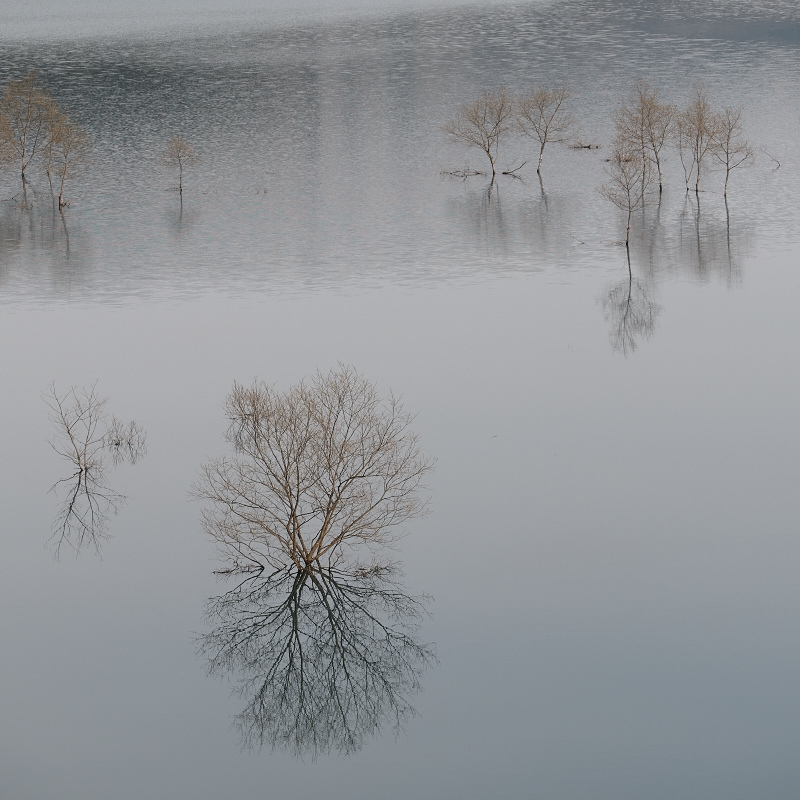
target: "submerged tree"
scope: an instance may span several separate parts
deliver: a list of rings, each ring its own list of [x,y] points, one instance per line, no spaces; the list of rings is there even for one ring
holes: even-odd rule
[[[239,559],[251,564],[279,567],[292,562],[299,570],[319,564],[339,564],[347,555],[379,550],[395,538],[399,526],[424,512],[425,504],[419,493],[423,477],[433,464],[420,453],[417,436],[409,429],[412,418],[393,395],[383,401],[374,386],[349,367],[340,367],[325,375],[319,373],[309,382],[302,382],[283,393],[261,382],[246,388],[236,383],[225,405],[230,424],[227,435],[235,455],[207,463],[193,493],[210,504],[203,514],[204,527],[227,555],[234,551]]]
[[[58,181],[58,208],[63,209],[67,204],[63,197],[66,181],[88,164],[91,145],[88,134],[81,126],[59,111],[55,110],[50,116],[45,154],[45,168],[49,179],[54,173]]]
[[[54,106],[52,98],[40,83],[37,72],[31,72],[21,78],[9,81],[4,86],[0,100],[0,148],[6,152],[6,157],[14,159],[19,166],[21,177],[25,182],[26,172],[34,157],[45,141],[47,134],[47,124]]]
[[[614,121],[618,136],[624,138],[632,147],[640,151],[642,163],[643,190],[651,164],[655,167],[658,177],[659,191],[663,191],[662,160],[661,153],[669,138],[677,111],[675,106],[659,103],[657,91],[644,80],[639,80],[626,100],[616,113]]]
[[[173,168],[177,167],[179,176],[179,183],[178,187],[179,193],[182,198],[182,187],[183,171],[185,167],[192,166],[198,163],[199,159],[199,155],[195,149],[187,142],[182,138],[178,136],[172,136],[161,156],[161,162],[166,166]]]
[[[422,674],[435,660],[434,648],[417,640],[419,623],[425,612],[425,597],[410,597],[398,582],[397,570],[391,567],[335,568],[313,567],[299,571],[294,564],[246,576],[235,588],[208,601],[207,617],[212,629],[198,640],[200,651],[207,659],[210,674],[228,674],[246,705],[234,720],[246,747],[282,749],[296,756],[315,756],[335,750],[346,754],[358,751],[367,739],[388,724],[396,733],[414,712],[411,697],[419,691]]]
[[[637,145],[625,137],[618,135],[614,142],[611,156],[608,160],[606,173],[608,177],[607,184],[600,188],[600,193],[627,215],[626,239],[625,244],[629,247],[632,215],[635,210],[643,206],[646,201],[646,192],[649,174]]]
[[[687,107],[677,115],[676,130],[676,140],[686,179],[686,189],[688,193],[691,176],[695,175],[695,193],[698,194],[702,175],[702,169],[708,158],[713,152],[718,135],[719,116],[713,111],[706,89],[701,85],[696,85],[693,90],[691,99]]]
[[[71,547],[77,554],[84,546],[92,546],[99,552],[101,541],[108,538],[107,527],[109,516],[117,513],[127,499],[110,487],[108,482],[109,456],[115,465],[126,460],[133,464],[146,453],[146,433],[136,422],[125,425],[106,411],[107,399],[98,396],[94,387],[81,389],[74,387],[60,394],[53,383],[43,398],[50,410],[50,418],[57,432],[50,443],[57,453],[71,464],[73,471],[69,476],[60,480],[52,487],[52,491],[65,494],[53,527],[56,558],[60,557],[63,546]]]
[[[232,456],[207,463],[194,490],[195,497],[209,502],[203,513],[204,526],[227,566],[220,574],[243,576],[238,587],[209,602],[209,619],[214,627],[200,642],[212,672],[231,672],[247,704],[237,721],[247,746],[268,745],[311,756],[334,749],[352,753],[388,720],[397,728],[412,711],[408,697],[419,688],[420,675],[433,658],[433,650],[414,638],[425,600],[408,596],[397,581],[397,567],[385,557],[385,548],[399,536],[399,526],[425,511],[420,482],[433,464],[421,454],[409,417],[395,397],[381,398],[374,386],[350,368],[342,366],[282,393],[263,383],[234,387],[226,402]]]
[[[727,197],[727,193],[730,175],[733,169],[751,164],[755,156],[755,150],[745,137],[742,124],[742,108],[727,107],[717,115],[714,127],[714,139],[711,152],[714,157],[725,170],[724,196]]]
[[[559,85],[550,89],[543,87],[535,88],[517,101],[517,116],[518,128],[522,134],[538,141],[540,145],[537,168],[540,175],[545,148],[548,142],[565,143],[571,140],[576,130],[576,121],[568,109],[568,104],[573,96],[568,86]]]
[[[486,92],[476,101],[463,105],[453,119],[442,128],[454,141],[483,151],[489,159],[493,178],[496,176],[498,152],[501,144],[512,130],[515,116],[514,102],[507,90],[502,88],[493,92]]]

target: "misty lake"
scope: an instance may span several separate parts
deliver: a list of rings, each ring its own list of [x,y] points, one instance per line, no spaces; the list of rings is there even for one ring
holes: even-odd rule
[[[791,2],[553,0],[549,2],[340,7],[323,2],[299,12],[234,4],[112,6],[84,0],[69,12],[50,2],[32,13],[16,0],[0,14],[0,86],[31,71],[92,138],[91,164],[67,184],[69,206],[60,214],[42,170],[33,170],[24,191],[15,167],[0,167],[0,534],[0,795],[8,800],[281,797],[367,800],[522,798],[633,800],[795,798],[800,784],[800,510],[800,370],[800,10]],[[208,601],[230,588],[192,492],[203,464],[228,452],[224,401],[234,384],[261,380],[282,390],[339,364],[351,365],[383,392],[401,396],[424,453],[437,461],[426,481],[430,513],[409,521],[390,558],[402,568],[402,591],[431,597],[417,634],[431,654],[400,731],[382,722],[349,747],[251,746],[234,722],[247,702],[234,675],[210,670],[200,642],[213,626]],[[602,197],[614,114],[638,78],[647,80],[667,102],[683,105],[700,82],[716,107],[740,106],[755,162],[733,174],[726,204],[721,170],[706,174],[700,194],[686,195],[678,153],[667,147],[665,194],[634,214],[628,271],[624,215]],[[119,499],[100,547],[53,555],[59,495],[50,489],[71,472],[50,444],[54,434],[45,399],[51,387],[93,387],[114,414],[147,430],[147,454],[109,467],[108,482]],[[485,168],[481,153],[450,143],[442,128],[463,104],[491,89],[569,83],[585,149],[549,144],[539,181],[532,142],[513,137],[500,153],[503,169],[530,160],[517,177],[448,176],[461,167]],[[200,157],[185,173],[182,200],[159,156],[175,134],[190,140]],[[293,593],[291,577],[279,575],[275,591]],[[317,600],[296,606],[313,621]],[[319,603],[340,589],[319,587]],[[365,680],[364,699],[382,691]]]

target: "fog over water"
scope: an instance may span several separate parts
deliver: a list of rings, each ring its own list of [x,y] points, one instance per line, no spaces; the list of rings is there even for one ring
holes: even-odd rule
[[[800,777],[798,526],[798,293],[800,289],[800,13],[790,3],[653,3],[319,4],[300,10],[254,4],[39,4],[34,12],[16,1],[0,10],[0,84],[37,68],[41,82],[93,138],[91,165],[67,185],[68,206],[61,215],[38,168],[24,190],[14,167],[0,169],[0,508],[0,709],[0,796],[11,798],[212,798],[250,795],[346,798],[794,798]],[[393,575],[356,571],[299,585],[292,573],[253,579],[251,593],[223,594],[234,587],[200,524],[201,503],[190,498],[202,464],[228,452],[223,401],[234,383],[261,379],[282,389],[339,363],[352,365],[380,388],[401,395],[425,453],[435,457],[429,515],[410,521],[392,553]],[[664,196],[634,214],[628,271],[624,216],[596,190],[605,182],[614,111],[638,77],[650,81],[667,101],[682,104],[701,80],[715,106],[740,105],[756,163],[733,174],[726,204],[719,170],[706,175],[701,194],[685,196],[680,160],[669,148]],[[99,545],[53,558],[65,483],[75,466],[49,446],[56,435],[44,398],[50,385],[94,388],[109,414],[146,430],[146,456],[104,462],[104,487],[114,498]],[[501,153],[502,167],[530,160],[519,179],[447,176],[465,165],[485,170],[480,154],[449,143],[441,128],[463,103],[502,85],[515,92],[560,80],[572,85],[585,150],[549,145],[539,182],[532,143],[514,138]],[[258,686],[263,660],[219,637],[265,609],[324,653],[341,632],[355,645],[337,662],[346,674],[373,645],[370,610],[390,591],[399,632],[407,610],[416,660],[380,650],[362,681],[365,716],[328,715],[342,671],[314,668],[311,695],[289,665],[290,691],[236,694]],[[185,136],[201,156],[185,173],[182,201],[159,155],[172,135]],[[397,734],[392,687],[411,687]],[[228,669],[208,669],[208,641],[229,656]],[[302,731],[286,712],[295,706],[305,714]]]

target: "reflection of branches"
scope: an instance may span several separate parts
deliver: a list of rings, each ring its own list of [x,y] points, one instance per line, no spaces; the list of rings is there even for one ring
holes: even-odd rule
[[[630,256],[628,256],[628,277],[624,280],[612,285],[604,297],[602,303],[606,318],[612,323],[611,340],[613,349],[626,355],[635,352],[639,339],[652,337],[660,307],[650,299],[645,284],[641,281],[633,278],[630,262]]]
[[[435,659],[433,648],[414,639],[427,599],[407,596],[397,581],[396,569],[392,566],[351,568],[346,572],[316,564],[299,570],[292,564],[267,573],[259,571],[245,578],[236,588],[209,601],[207,615],[215,627],[200,639],[200,650],[208,659],[210,673],[234,672],[237,692],[247,700],[244,710],[235,718],[245,747],[271,746],[299,756],[325,753],[335,750],[349,754],[362,748],[365,739],[389,723],[397,732],[414,712],[408,698],[419,690],[421,676]]]
[[[61,457],[70,462],[74,470],[71,475],[56,482],[51,490],[57,493],[63,488],[65,495],[54,523],[55,554],[59,557],[63,546],[67,545],[78,553],[83,546],[92,545],[99,553],[100,541],[108,537],[107,528],[109,516],[118,512],[127,499],[107,484],[107,462],[106,451],[110,451],[114,466],[125,460],[133,463],[145,453],[145,432],[134,421],[125,426],[105,410],[107,399],[98,397],[94,387],[79,389],[72,387],[63,394],[59,394],[53,383],[43,398],[50,409],[50,418],[56,429],[56,435],[49,443]]]
[[[112,460],[115,466],[126,461],[133,465],[146,454],[146,434],[143,428],[132,419],[127,425],[115,417],[112,417],[107,429],[104,439],[104,445],[111,453]]]

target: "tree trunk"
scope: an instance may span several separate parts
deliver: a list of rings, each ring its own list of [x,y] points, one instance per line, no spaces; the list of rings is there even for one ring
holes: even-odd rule
[[[537,174],[540,174],[541,167],[543,159],[543,155],[545,147],[546,141],[541,143],[540,153],[539,156],[537,170]]]

